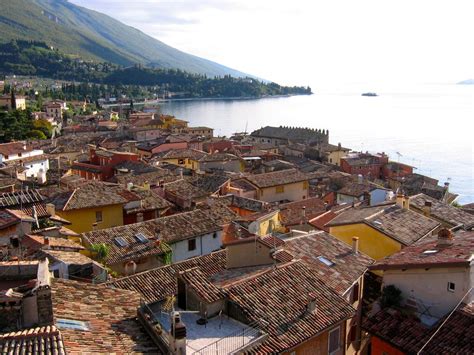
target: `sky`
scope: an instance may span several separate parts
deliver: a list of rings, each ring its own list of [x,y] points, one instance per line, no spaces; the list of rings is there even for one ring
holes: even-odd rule
[[[172,1],[150,0],[70,0],[70,2],[105,13],[158,39],[182,51],[206,58],[253,75],[287,85],[308,85],[315,86],[370,83],[399,85],[409,83],[453,83],[474,77],[474,43],[472,37],[474,33],[474,0],[468,0],[292,0],[180,0]]]

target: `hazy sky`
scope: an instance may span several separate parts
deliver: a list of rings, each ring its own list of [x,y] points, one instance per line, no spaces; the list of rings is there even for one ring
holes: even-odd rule
[[[172,1],[150,0],[69,0],[74,3],[105,13],[154,37],[176,48],[220,63],[239,70],[284,84],[311,85],[315,87],[327,84],[368,82],[385,84],[412,83],[442,83],[455,82],[474,77],[474,0],[311,0],[182,0]]]

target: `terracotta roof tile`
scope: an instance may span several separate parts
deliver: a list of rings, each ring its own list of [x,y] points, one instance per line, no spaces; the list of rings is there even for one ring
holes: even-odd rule
[[[374,260],[370,257],[360,252],[356,254],[352,251],[352,247],[323,231],[285,239],[285,249],[289,251],[296,259],[301,259],[313,268],[319,277],[329,286],[335,290],[338,294],[343,295],[365,272],[369,265],[373,264]],[[321,261],[318,257],[323,257],[334,265],[330,266]]]
[[[318,198],[310,198],[308,199],[290,203],[280,204],[278,207],[280,211],[281,223],[286,226],[290,226],[295,225],[302,224],[312,219],[325,212],[326,212],[326,207],[324,201]],[[304,208],[305,217],[303,217],[303,206]]]
[[[474,231],[462,231],[455,234],[450,245],[438,245],[438,240],[434,238],[430,238],[404,248],[398,252],[379,261],[370,268],[383,270],[392,268],[423,267],[427,266],[434,267],[444,267],[448,264],[455,265],[464,265],[468,266],[470,263],[470,259],[474,253]]]
[[[431,202],[431,216],[435,218],[448,223],[454,226],[462,225],[465,229],[469,229],[474,227],[474,215],[468,213],[460,208],[458,208],[449,204],[442,202],[424,194],[420,192],[420,194],[410,197],[410,206],[411,206],[421,211],[425,205],[425,202]]]
[[[191,287],[196,293],[200,297],[207,303],[212,303],[225,298],[225,293],[220,289],[210,282],[206,276],[199,267],[194,267],[194,268],[179,272],[179,276],[185,281],[187,285]]]
[[[137,309],[141,303],[139,294],[129,291],[109,288],[99,285],[94,285],[81,282],[59,279],[53,279],[51,285],[54,318],[56,322],[60,319],[83,321],[88,325],[89,330],[80,330],[62,327],[61,331],[66,349],[70,353],[160,353],[155,345],[137,321]]]
[[[253,175],[249,175],[245,177],[246,179],[259,188],[263,188],[294,183],[310,180],[306,174],[299,171],[295,169],[287,169],[288,170]]]
[[[240,308],[249,322],[258,322],[270,336],[262,346],[266,352],[277,353],[287,350],[308,340],[317,334],[353,316],[356,312],[345,300],[327,286],[315,274],[313,270],[300,261],[296,261],[278,266],[262,273],[226,287],[229,300]],[[314,300],[316,304],[315,312],[308,312],[308,304]]]
[[[20,354],[43,355],[55,354],[56,355],[65,355],[66,351],[61,332],[54,326],[42,326],[44,327],[30,328],[15,332],[0,334],[0,354]]]

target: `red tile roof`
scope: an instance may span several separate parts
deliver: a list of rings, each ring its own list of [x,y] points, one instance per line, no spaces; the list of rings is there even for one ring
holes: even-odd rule
[[[318,198],[310,198],[308,199],[290,203],[280,204],[278,207],[280,211],[281,223],[286,226],[289,226],[303,224],[308,221],[312,219],[325,212],[326,212],[326,206],[324,201]],[[303,217],[303,206],[304,210],[305,217]]]
[[[426,241],[422,241],[407,247],[392,255],[380,260],[369,268],[380,270],[407,268],[440,267],[453,266],[469,266],[474,252],[474,231],[460,231],[454,235],[451,245],[438,246],[438,239],[430,238]]]
[[[259,188],[264,188],[306,181],[310,180],[309,179],[308,175],[299,171],[296,169],[288,169],[286,170],[273,172],[246,176],[245,179],[246,179]]]
[[[61,332],[54,326],[42,326],[44,327],[30,328],[15,332],[0,334],[0,354],[18,354],[47,355],[52,354],[61,355],[65,355],[66,351]]]
[[[53,279],[51,287],[54,318],[56,322],[60,319],[83,321],[89,325],[89,331],[66,328],[60,329],[68,353],[160,353],[155,345],[137,321],[137,309],[140,305],[140,295],[135,292],[107,288],[103,286],[61,279]]]
[[[329,286],[341,295],[344,295],[347,291],[366,271],[369,265],[373,264],[374,260],[370,257],[360,252],[354,254],[352,247],[325,232],[322,231],[296,237],[285,239],[285,249],[289,251],[296,259],[301,259],[314,269],[315,273]],[[330,266],[323,263],[318,257],[323,257],[334,264]]]
[[[196,293],[200,297],[209,304],[225,298],[225,293],[209,281],[205,274],[201,271],[199,267],[195,267],[185,271],[179,272],[179,276],[185,281],[187,285],[191,287]]]
[[[256,322],[270,335],[257,352],[272,353],[279,353],[292,348],[351,317],[355,314],[355,310],[348,304],[346,300],[333,291],[321,280],[315,274],[313,270],[300,261],[296,261],[278,266],[255,276],[243,280],[226,288],[229,300],[240,308],[249,322]],[[308,305],[313,299],[316,303],[316,308],[314,312],[308,312]]]

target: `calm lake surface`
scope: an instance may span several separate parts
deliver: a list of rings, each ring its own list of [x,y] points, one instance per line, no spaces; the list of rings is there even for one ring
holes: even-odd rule
[[[373,88],[347,87],[317,91],[314,95],[282,98],[272,98],[245,100],[213,100],[177,101],[162,103],[161,111],[189,121],[191,126],[207,126],[215,128],[215,135],[230,135],[235,132],[243,132],[248,125],[247,132],[252,131],[266,125],[277,126],[282,125],[329,129],[330,142],[334,144],[340,143],[344,146],[358,151],[387,152],[392,160],[406,163],[416,167],[416,172],[437,178],[441,184],[449,180],[451,191],[459,194],[459,203],[474,203],[474,85],[423,85],[409,88]],[[362,97],[361,93],[368,90],[377,92],[379,97]]]

